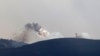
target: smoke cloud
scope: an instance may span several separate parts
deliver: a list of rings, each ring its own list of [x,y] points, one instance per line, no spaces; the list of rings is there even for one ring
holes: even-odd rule
[[[31,43],[36,42],[40,40],[42,40],[42,37],[41,39],[39,35],[43,33],[41,32],[40,31],[41,27],[42,29],[41,25],[40,25],[37,23],[28,23],[26,24],[25,24],[24,28],[21,33],[15,36],[14,35],[14,40],[18,41],[19,42]]]
[[[86,32],[81,32],[83,33],[75,33],[75,37],[78,38],[82,38],[91,39],[90,36],[90,34]]]
[[[27,23],[26,25],[25,23],[24,30],[21,30],[23,31],[19,34],[15,36],[14,35],[14,40],[18,41],[19,42],[27,42],[28,41],[27,38],[28,38],[31,31],[32,31],[32,27],[31,23]]]
[[[26,25],[25,23],[24,29],[20,34],[15,36],[14,39],[15,40],[19,42],[30,43],[28,44],[33,43],[39,41],[51,39],[64,37],[63,36],[60,32],[53,32],[51,33],[42,27],[40,27],[42,26],[37,23],[27,23]]]
[[[37,23],[32,23],[32,27],[33,25],[32,29],[33,27],[34,31],[39,32],[39,31],[42,27]]]
[[[25,26],[25,27],[27,30],[32,29],[32,27],[31,23],[27,23]]]

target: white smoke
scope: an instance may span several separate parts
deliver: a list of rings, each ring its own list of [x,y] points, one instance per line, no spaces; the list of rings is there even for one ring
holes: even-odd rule
[[[90,39],[90,37],[89,33],[85,32],[83,32],[79,34],[78,37],[83,38]]]
[[[52,33],[47,37],[51,39],[57,38],[60,38],[65,37],[59,32],[54,32]]]

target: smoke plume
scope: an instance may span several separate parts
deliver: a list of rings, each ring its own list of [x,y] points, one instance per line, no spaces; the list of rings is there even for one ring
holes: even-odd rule
[[[58,32],[54,32],[50,33],[49,31],[45,29],[40,25],[37,23],[27,23],[26,25],[25,23],[24,29],[20,34],[15,36],[15,40],[21,42],[29,43],[33,43],[38,41],[51,39],[63,37],[63,35],[62,34]]]

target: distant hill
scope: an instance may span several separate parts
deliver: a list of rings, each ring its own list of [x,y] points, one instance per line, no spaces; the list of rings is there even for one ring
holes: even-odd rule
[[[22,47],[16,48],[10,48],[4,49],[0,49],[0,56],[100,56],[100,40],[91,40],[87,39],[73,38],[58,38],[60,39],[56,39],[41,41],[30,45],[26,45]]]
[[[1,39],[0,40],[0,48],[11,48],[20,47],[24,45],[26,45],[26,43],[13,41],[13,40]]]

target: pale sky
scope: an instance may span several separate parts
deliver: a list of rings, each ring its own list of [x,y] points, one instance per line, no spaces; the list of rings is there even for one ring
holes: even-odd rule
[[[93,38],[99,38],[100,40],[100,32],[99,28],[100,30],[100,24],[99,26],[100,22],[99,23],[100,19],[100,0],[0,0],[0,37],[9,37],[13,35],[15,33],[19,31],[23,28],[26,23],[33,22],[38,22],[52,32],[61,32],[63,35],[68,36],[74,36],[74,33],[79,32],[77,33],[85,32],[89,33],[92,37]]]

